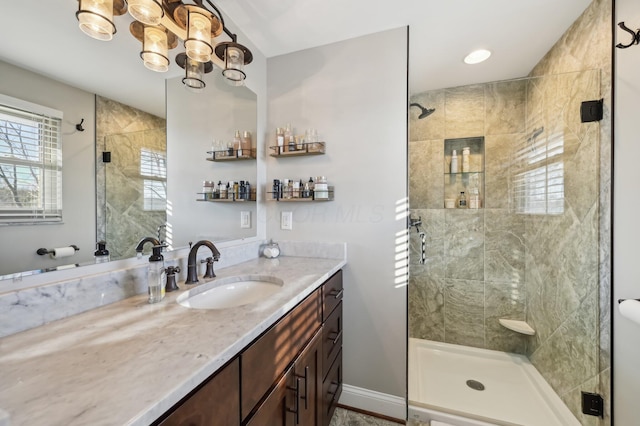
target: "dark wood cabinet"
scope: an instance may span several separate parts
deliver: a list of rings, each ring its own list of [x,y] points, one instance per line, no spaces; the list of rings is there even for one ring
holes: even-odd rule
[[[155,424],[163,426],[232,426],[240,424],[239,396],[238,390],[239,360],[235,359],[191,393],[185,400],[179,403],[173,412]]]
[[[320,424],[320,416],[318,395],[320,391],[320,383],[318,374],[321,355],[321,332],[319,331],[303,351],[295,360],[292,366],[288,368],[266,397],[258,406],[246,424],[246,426],[295,426],[299,425],[306,426],[316,426]]]
[[[319,288],[285,316],[240,354],[241,369],[242,373],[241,378],[242,400],[241,399],[242,419],[246,419],[257,404],[311,339],[320,328],[322,317],[321,291]]]
[[[338,271],[320,287],[285,315],[247,347],[232,361],[206,381],[153,424],[160,426],[322,426],[329,424],[342,389],[342,361],[341,357],[342,337],[342,271]]]

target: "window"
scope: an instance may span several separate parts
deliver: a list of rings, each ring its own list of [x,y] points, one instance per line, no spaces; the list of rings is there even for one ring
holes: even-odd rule
[[[62,220],[62,175],[61,130],[62,112],[6,96],[0,94],[0,222],[11,223],[57,222]]]
[[[547,137],[536,138],[544,131],[544,127],[534,130],[533,135],[520,148],[517,152],[516,159],[518,163],[522,165],[521,172],[514,176],[515,203],[517,213],[549,215],[558,215],[564,213],[564,164],[562,157],[564,150],[564,137],[560,134],[553,134]]]
[[[143,209],[146,211],[166,211],[166,153],[152,150],[145,148],[141,148],[140,163],[140,173],[143,178],[144,204]]]

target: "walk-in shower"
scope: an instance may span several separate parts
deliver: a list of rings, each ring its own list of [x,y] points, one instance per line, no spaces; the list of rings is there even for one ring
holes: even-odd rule
[[[420,232],[410,231],[409,338],[409,415],[424,422],[435,420],[458,426],[491,424],[539,426],[580,424],[580,392],[598,392],[597,378],[601,370],[599,350],[599,182],[600,122],[581,123],[580,102],[601,97],[599,69],[436,90],[417,94],[411,98],[433,106],[434,110],[429,120],[410,120],[409,175],[411,218],[420,218]],[[478,205],[450,203],[452,197],[466,197],[479,194]],[[466,167],[451,168],[452,157],[468,154]],[[533,412],[508,408],[533,400]],[[484,385],[483,391],[469,387],[468,383]]]

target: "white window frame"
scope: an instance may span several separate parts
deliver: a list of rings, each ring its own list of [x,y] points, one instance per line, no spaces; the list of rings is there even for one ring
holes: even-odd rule
[[[12,155],[11,145],[8,141],[9,133],[5,131],[6,137],[0,141],[0,165],[9,168],[11,173],[4,175],[0,170],[0,188],[10,191],[15,190],[18,185],[25,187],[30,183],[25,179],[20,183],[10,182],[9,177],[18,180],[16,168],[30,169],[30,175],[37,174],[36,182],[38,186],[30,203],[21,206],[0,200],[0,225],[15,224],[36,224],[62,221],[62,139],[61,128],[63,113],[57,110],[8,96],[0,94],[0,114],[13,117],[16,122],[34,123],[33,128],[37,129],[37,139],[32,137],[30,145],[24,146],[32,148],[32,153],[37,152],[37,159],[30,158],[26,155]]]

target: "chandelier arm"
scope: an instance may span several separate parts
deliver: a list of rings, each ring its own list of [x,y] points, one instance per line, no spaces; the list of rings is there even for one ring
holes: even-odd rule
[[[237,42],[237,36],[229,30],[225,24],[224,19],[221,12],[220,11],[210,0],[203,0],[212,8],[213,8],[217,15],[223,27],[223,31],[230,37],[233,42]],[[199,1],[202,2],[202,0]]]

